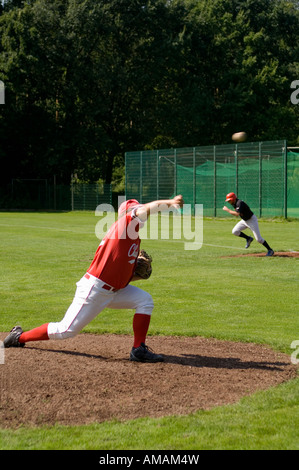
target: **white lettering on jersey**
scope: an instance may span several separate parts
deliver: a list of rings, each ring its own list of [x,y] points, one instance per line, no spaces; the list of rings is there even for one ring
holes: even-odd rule
[[[137,258],[139,253],[139,249],[138,245],[134,243],[134,245],[133,243],[129,249],[128,253],[128,257],[131,258],[133,257],[134,258],[128,261],[131,264],[135,263],[136,258]]]

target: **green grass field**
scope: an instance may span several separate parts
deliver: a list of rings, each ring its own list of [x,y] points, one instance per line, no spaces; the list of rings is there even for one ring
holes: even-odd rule
[[[230,234],[236,219],[204,219],[203,247],[199,250],[185,251],[183,242],[178,240],[144,240],[142,246],[153,255],[153,277],[137,284],[152,294],[155,304],[149,335],[176,335],[212,337],[225,340],[262,343],[292,356],[291,342],[299,339],[298,323],[299,301],[298,291],[299,260],[282,258],[232,258],[228,256],[246,252],[243,240]],[[150,450],[253,449],[299,449],[299,378],[290,382],[243,399],[237,404],[198,412],[188,416],[153,419],[146,418],[124,422],[108,422],[79,427],[66,427],[60,426],[11,430],[0,429],[0,449],[127,449]],[[98,218],[91,212],[73,212],[69,213],[0,213],[0,243],[1,261],[0,284],[1,302],[0,331],[8,331],[16,324],[21,324],[24,329],[30,329],[43,323],[60,320],[71,302],[75,291],[75,284],[87,269],[99,242],[94,232]],[[299,251],[299,220],[260,220],[261,234],[276,251]],[[83,331],[101,334],[106,333],[131,334],[131,312],[105,310]],[[266,250],[255,242],[250,247],[251,252]]]

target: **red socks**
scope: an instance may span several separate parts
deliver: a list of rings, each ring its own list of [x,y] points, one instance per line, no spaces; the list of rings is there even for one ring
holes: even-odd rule
[[[134,346],[135,348],[139,347],[141,343],[145,343],[146,337],[148,330],[151,318],[151,316],[146,314],[140,314],[136,313],[133,318]],[[47,331],[48,327],[48,322],[46,324],[26,332],[24,332],[20,335],[19,342],[24,343],[32,341],[37,341],[48,340],[49,338]]]
[[[20,335],[19,342],[21,343],[25,343],[31,341],[36,341],[47,340],[49,339],[47,331],[48,327],[48,323],[45,324],[32,330],[25,332]]]
[[[146,337],[148,330],[150,322],[151,316],[146,314],[140,314],[136,313],[134,316],[133,321],[134,343],[133,347],[135,348],[139,347],[141,343],[145,343]]]

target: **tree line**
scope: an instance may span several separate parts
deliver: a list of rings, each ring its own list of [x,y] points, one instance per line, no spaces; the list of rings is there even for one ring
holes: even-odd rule
[[[232,132],[245,130],[250,140],[268,140],[287,139],[291,145],[299,144],[299,107],[291,102],[291,83],[299,78],[299,4],[293,0],[18,0],[7,0],[0,4],[0,78],[5,84],[5,105],[0,105],[0,144],[1,182],[6,183],[13,178],[52,178],[54,174],[61,183],[69,183],[72,173],[85,182],[103,181],[110,184],[124,164],[124,152],[136,150],[231,143]]]

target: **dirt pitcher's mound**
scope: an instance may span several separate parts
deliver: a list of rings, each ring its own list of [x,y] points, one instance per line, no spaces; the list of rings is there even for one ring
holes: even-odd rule
[[[165,362],[152,364],[130,362],[128,358],[132,343],[132,337],[123,335],[97,335],[82,334],[69,340],[28,343],[25,348],[13,348],[5,350],[5,361],[0,366],[0,427],[17,427],[21,425],[52,425],[56,423],[67,425],[77,425],[114,419],[124,420],[147,416],[154,417],[185,414],[201,409],[205,409],[238,401],[241,397],[289,380],[297,376],[297,367],[291,364],[289,356],[255,344],[226,342],[213,339],[178,337],[148,337],[148,345],[157,352],[164,354]],[[0,332],[0,340],[7,335]]]

